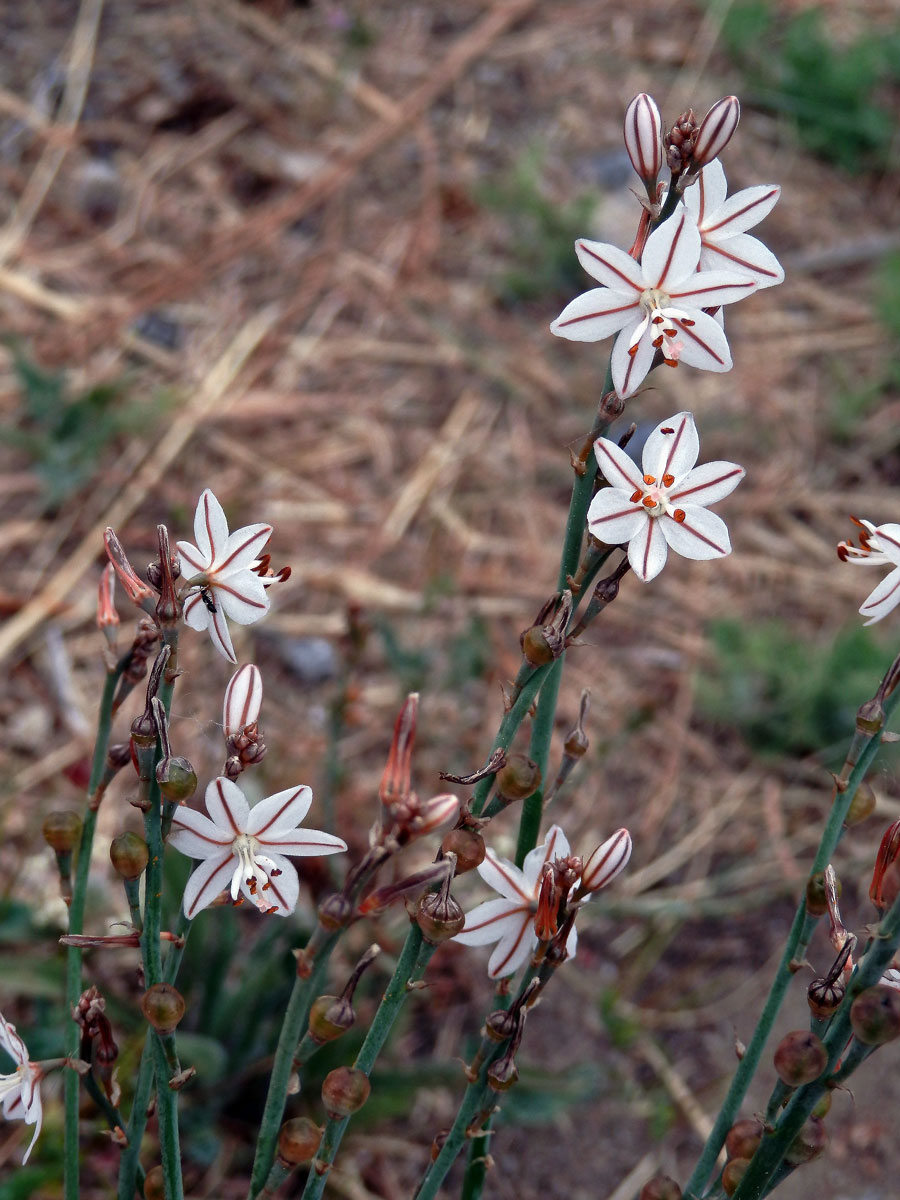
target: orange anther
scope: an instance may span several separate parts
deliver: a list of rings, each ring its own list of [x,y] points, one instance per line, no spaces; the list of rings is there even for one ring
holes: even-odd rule
[[[660,430],[661,433],[667,435],[671,435],[675,433],[674,427],[661,427]]]
[[[668,328],[664,330],[665,335],[670,338],[674,338],[678,331],[674,328]]]
[[[666,365],[674,368],[678,366],[678,358],[672,358],[664,357],[663,361]]]
[[[664,487],[670,487],[675,483],[675,478],[672,474],[667,472],[663,475],[662,480]]]
[[[678,523],[682,523],[685,521],[686,515],[685,511],[681,509],[676,509],[672,515],[674,520]]]
[[[691,319],[687,318],[682,318],[681,321],[682,326],[687,327],[691,327],[695,325],[695,321]]]
[[[652,498],[648,496],[645,496],[642,502],[643,505],[648,508],[654,508],[654,502]]]
[[[633,504],[641,500],[643,494],[640,489],[636,489],[631,496],[630,500]]]
[[[659,349],[663,342],[663,336],[661,333],[657,338],[653,339],[651,343],[654,348]]]
[[[650,474],[644,474],[643,479],[644,483],[650,486],[656,484],[656,477]]]

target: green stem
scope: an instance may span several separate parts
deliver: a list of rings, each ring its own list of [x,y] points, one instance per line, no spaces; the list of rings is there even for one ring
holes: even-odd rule
[[[181,1160],[176,1098],[177,1094],[168,1087],[168,1065],[166,1053],[161,1040],[154,1031],[150,1034],[153,1050],[154,1067],[157,1086],[157,1113],[160,1143],[161,1164],[163,1169],[165,1200],[183,1200],[183,1187],[181,1175]]]
[[[700,1194],[714,1167],[728,1131],[734,1122],[760,1060],[775,1019],[793,975],[792,965],[801,958],[819,918],[807,914],[805,896],[798,906],[785,948],[763,1010],[746,1051],[738,1067],[697,1164],[684,1189],[685,1195]],[[836,790],[832,808],[815,857],[811,873],[823,872],[834,853],[841,836],[845,817],[859,786],[872,764],[881,744],[882,724],[876,729],[864,730],[857,727],[847,764],[853,763],[843,791]],[[900,691],[894,690],[883,702],[885,721],[900,699]]]
[[[518,729],[528,712],[535,697],[542,685],[552,664],[534,668],[525,664],[519,673],[514,690],[518,688],[514,703],[504,715],[492,745],[490,754],[499,748],[508,749]],[[480,816],[493,785],[493,775],[479,782],[474,790],[470,806],[472,813],[476,816]]]
[[[532,728],[529,755],[539,768],[542,786],[524,800],[520,820],[515,859],[516,864],[520,869],[527,854],[536,846],[543,814],[543,802],[548,769],[550,748],[565,657],[564,651],[550,666],[546,680],[540,691],[536,715]]]
[[[123,665],[121,660],[114,670],[107,673],[99,709],[97,738],[95,743],[86,809],[79,846],[69,914],[68,931],[70,935],[83,933],[85,908],[93,842],[97,821],[98,789],[104,773],[111,732],[113,699]],[[79,1200],[78,1118],[79,1076],[75,1071],[65,1071],[64,1079],[64,1200]],[[67,1013],[71,1013],[78,1003],[82,989],[82,950],[71,946],[67,948],[65,997]],[[68,1054],[73,1058],[79,1055],[81,1030],[74,1022],[69,1038]]]
[[[134,1200],[137,1174],[142,1173],[139,1161],[140,1151],[154,1077],[151,1035],[149,1029],[146,1037],[133,1098],[130,1119],[126,1130],[127,1142],[120,1161],[117,1200]]]

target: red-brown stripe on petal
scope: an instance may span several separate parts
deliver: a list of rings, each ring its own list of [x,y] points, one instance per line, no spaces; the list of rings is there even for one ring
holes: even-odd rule
[[[667,257],[664,264],[657,283],[655,285],[657,289],[661,289],[672,264],[678,244],[684,230],[687,219],[687,213],[683,209],[678,216],[679,223],[672,240]],[[671,221],[676,218],[670,218]]]
[[[273,531],[271,526],[265,525],[262,529],[258,530],[249,536],[239,545],[235,549],[223,562],[215,564],[215,570],[217,573],[227,569],[237,555],[241,554],[255,542],[259,541],[261,550]]]
[[[507,964],[517,956],[523,940],[531,928],[530,912],[527,917],[523,922],[522,927],[509,952],[499,963],[494,966],[493,973],[494,977],[502,975]]]
[[[599,312],[591,313],[576,317],[566,319],[565,321],[556,321],[558,327],[562,328],[589,320],[631,310],[638,307],[638,303],[634,302],[625,305],[619,308],[610,309],[605,312]]]
[[[723,473],[714,479],[705,482],[692,487],[685,487],[670,493],[669,499],[673,501],[682,500],[697,492],[701,492],[735,477],[744,475],[743,468],[736,466],[734,469]]]
[[[640,293],[643,289],[637,287],[633,281],[622,271],[617,267],[609,263],[599,255],[592,251],[582,240],[575,244],[582,250],[582,252],[599,263],[605,268],[621,279],[624,284],[633,291]]]
[[[304,790],[304,784],[294,789],[278,810],[274,813],[270,820],[253,835],[262,840],[263,834],[277,825],[278,820],[285,811],[295,800],[300,792]],[[297,841],[301,842],[303,838],[298,838]]]

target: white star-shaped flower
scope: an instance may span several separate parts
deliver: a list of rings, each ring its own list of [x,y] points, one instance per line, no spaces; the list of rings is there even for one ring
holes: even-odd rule
[[[484,860],[477,869],[482,879],[500,895],[502,899],[486,901],[467,914],[465,928],[454,940],[466,945],[482,945],[498,942],[488,962],[488,974],[492,979],[512,974],[531,955],[538,942],[534,926],[541,886],[542,870],[546,862],[569,856],[569,844],[560,827],[554,824],[548,832],[545,841],[526,856],[521,870],[489,849]],[[577,935],[574,925],[566,944],[568,958],[574,957],[577,944]]]
[[[176,810],[168,843],[185,855],[202,861],[189,878],[184,895],[184,914],[190,919],[210,904],[228,887],[233,901],[239,902],[239,892],[263,912],[287,916],[295,909],[299,894],[299,875],[286,856],[318,856],[346,851],[347,843],[328,833],[298,827],[310,808],[313,792],[305,785],[281,791],[260,801],[251,809],[245,796],[235,783],[223,776],[212,781],[206,789],[205,801],[209,817],[183,806]]]
[[[571,302],[549,328],[558,336],[577,341],[596,341],[618,332],[611,356],[612,379],[618,395],[624,399],[634,393],[651,368],[657,351],[662,353],[665,364],[675,367],[680,362],[719,373],[731,369],[732,361],[724,331],[713,317],[702,311],[740,300],[757,289],[755,281],[733,271],[698,271],[701,254],[701,238],[694,217],[680,204],[676,212],[649,236],[639,263],[616,246],[584,240],[576,241],[576,253],[584,269],[604,286],[587,291]]]
[[[187,586],[193,589],[184,602],[183,617],[188,626],[199,631],[208,630],[214,645],[231,662],[237,662],[225,617],[242,624],[250,624],[262,618],[269,608],[265,581],[253,568],[272,532],[272,526],[260,523],[243,527],[230,534],[223,509],[211,489],[205,489],[198,502],[194,522],[195,545],[180,540],[177,545]]]
[[[684,411],[661,423],[647,438],[642,455],[643,473],[619,445],[602,437],[593,444],[600,469],[610,486],[599,491],[591,503],[587,518],[590,532],[606,544],[627,544],[629,564],[645,583],[656,576],[665,564],[669,547],[686,558],[709,559],[726,556],[732,551],[727,527],[717,515],[707,511],[707,506],[727,496],[745,475],[743,467],[722,460],[695,467],[700,448],[693,414]]]
[[[840,560],[856,565],[892,568],[889,573],[872,591],[859,609],[860,614],[869,618],[864,624],[870,625],[882,619],[900,603],[900,524],[890,523],[876,527],[869,521],[850,518],[860,527],[859,547],[853,545],[852,541],[840,542],[837,549]]]
[[[746,232],[770,213],[782,193],[778,185],[761,185],[744,189],[727,198],[727,182],[722,164],[716,159],[703,168],[696,183],[685,190],[684,199],[685,208],[696,220],[701,239],[700,272],[726,270],[754,280],[760,289],[782,283],[784,271],[774,254],[760,241]]]
[[[24,1165],[27,1161],[41,1130],[42,1120],[42,1104],[39,1087],[40,1069],[29,1061],[27,1048],[13,1025],[0,1015],[0,1045],[16,1064],[16,1070],[9,1074],[0,1074],[0,1095],[3,1118],[10,1120],[24,1120],[26,1124],[35,1126],[33,1136],[22,1160]]]

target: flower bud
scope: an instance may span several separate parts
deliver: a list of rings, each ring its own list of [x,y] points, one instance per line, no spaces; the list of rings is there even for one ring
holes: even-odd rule
[[[850,1022],[854,1033],[858,1040],[867,1045],[882,1045],[900,1036],[900,991],[888,985],[879,984],[865,990],[853,1001],[850,1011]]]
[[[365,1072],[357,1068],[343,1066],[333,1070],[326,1076],[321,1089],[322,1100],[330,1117],[337,1119],[351,1115],[363,1107],[369,1096],[371,1088],[369,1079]]]
[[[788,1086],[797,1087],[818,1079],[826,1068],[828,1060],[828,1054],[820,1038],[810,1031],[803,1030],[790,1033],[783,1038],[776,1049],[774,1056],[774,1066],[779,1078]]]
[[[859,785],[851,802],[844,820],[844,826],[851,827],[861,823],[870,817],[876,808],[876,797],[873,787],[864,779]]]
[[[432,832],[451,819],[457,816],[459,811],[459,799],[452,793],[443,793],[435,796],[424,802],[418,803],[407,824],[407,832],[414,837],[420,837]]]
[[[734,1123],[726,1136],[725,1149],[729,1158],[751,1158],[762,1140],[764,1129],[762,1122],[756,1118],[742,1118]]]
[[[845,993],[845,987],[840,979],[832,979],[828,977],[818,977],[809,984],[807,995],[808,1003],[812,1015],[821,1020],[830,1018],[841,1004]]]
[[[297,1117],[284,1122],[280,1130],[278,1140],[278,1156],[286,1166],[300,1165],[311,1161],[316,1155],[321,1141],[322,1131],[307,1117]]]
[[[114,868],[123,879],[130,881],[137,880],[146,868],[149,858],[149,851],[146,841],[137,833],[128,831],[113,839],[110,845],[110,858]]]
[[[144,1200],[165,1200],[165,1179],[163,1169],[161,1165],[156,1165],[147,1172],[144,1182]]]
[[[318,908],[318,916],[319,922],[326,930],[335,931],[349,924],[354,914],[353,904],[346,897],[339,893],[335,893],[323,899]]]
[[[647,93],[640,93],[629,103],[624,120],[624,139],[627,152],[633,167],[650,192],[654,190],[662,164],[661,120],[659,111],[653,99]]]
[[[226,739],[237,735],[244,729],[258,720],[263,694],[261,675],[258,668],[253,664],[242,665],[228,683],[225,693],[223,709],[223,729]]]
[[[181,755],[162,759],[156,767],[156,777],[161,793],[166,800],[180,803],[190,798],[197,789],[197,776],[189,760]]]
[[[443,890],[439,892],[427,894],[420,899],[416,913],[416,921],[426,941],[433,945],[437,945],[452,938],[463,930],[465,923],[465,914],[456,900]]]
[[[750,1163],[750,1159],[746,1157],[736,1157],[727,1162],[722,1174],[722,1188],[727,1196],[733,1196]]]
[[[82,829],[82,819],[76,812],[65,810],[50,812],[43,821],[42,830],[45,841],[57,854],[71,853],[76,847],[80,841]]]
[[[154,984],[145,992],[141,999],[141,1008],[146,1019],[158,1033],[165,1035],[174,1032],[183,1017],[185,1009],[185,1001],[179,992],[170,984],[162,982]]]
[[[341,1037],[355,1022],[355,1015],[351,1004],[342,997],[330,995],[321,995],[315,999],[310,1009],[309,1024],[309,1033],[317,1043],[323,1044]]]
[[[110,561],[103,569],[98,587],[97,618],[97,624],[104,636],[111,650],[115,650],[117,638],[117,633],[120,621],[115,605],[115,569]]]
[[[896,892],[889,898],[885,893],[885,877],[889,869],[897,860],[900,849],[900,818],[889,826],[883,835],[876,858],[876,862],[869,891],[870,900],[878,908],[884,910],[896,897]]]
[[[584,891],[593,893],[608,885],[626,866],[630,858],[632,850],[632,840],[627,829],[622,828],[594,850],[585,863],[582,871],[581,884]]]
[[[716,102],[700,123],[692,153],[694,168],[698,169],[715,159],[724,150],[737,128],[740,118],[740,104],[736,96],[727,96]]]
[[[533,794],[540,785],[542,777],[540,769],[536,763],[523,754],[516,753],[509,756],[505,765],[496,775],[496,783],[499,793],[508,800],[513,801],[523,799]]]
[[[450,853],[456,854],[456,875],[463,874],[477,867],[485,859],[486,849],[484,839],[481,834],[469,829],[457,828],[447,832],[441,844],[441,849],[445,856]]]
[[[667,1176],[658,1175],[644,1184],[639,1194],[638,1200],[682,1200],[683,1193],[677,1182]]]
[[[796,1166],[811,1161],[820,1155],[826,1148],[828,1137],[824,1123],[819,1117],[810,1117],[786,1151],[784,1161],[791,1166]]]
[[[115,533],[111,528],[107,528],[104,534],[104,539],[108,556],[118,578],[128,596],[137,606],[147,608],[149,600],[155,604],[157,598],[153,591],[139,578],[130,563]]]

